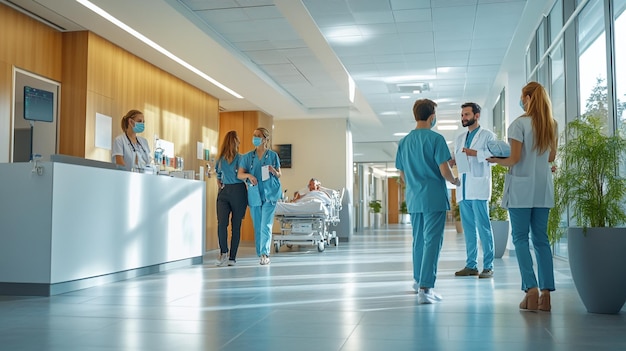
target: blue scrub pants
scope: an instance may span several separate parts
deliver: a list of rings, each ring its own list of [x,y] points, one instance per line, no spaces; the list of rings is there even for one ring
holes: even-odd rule
[[[489,217],[489,212],[486,200],[462,200],[459,204],[461,219],[465,238],[467,258],[466,263],[466,268],[477,269],[478,237],[479,235],[482,246],[483,252],[483,268],[493,270],[494,250],[494,242],[491,224]]]
[[[265,255],[270,256],[271,245],[272,241],[272,229],[276,204],[269,201],[264,201],[261,206],[250,207],[251,218],[253,222],[255,242],[257,256]]]
[[[439,255],[442,246],[446,215],[444,210],[439,212],[411,213],[411,219],[413,235],[413,273],[415,282],[422,288],[433,288],[435,283]]]
[[[537,287],[541,290],[555,291],[553,261],[552,253],[547,234],[547,226],[550,208],[508,208],[510,216],[512,231],[512,236],[522,280],[522,290],[526,291],[529,289]],[[537,273],[539,280],[538,284],[533,268],[533,262],[529,247],[529,229],[533,244],[537,264]]]

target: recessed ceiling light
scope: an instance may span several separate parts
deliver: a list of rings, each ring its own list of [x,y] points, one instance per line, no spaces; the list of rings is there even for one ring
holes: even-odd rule
[[[440,130],[457,130],[459,128],[458,125],[437,125],[437,129]]]
[[[399,97],[402,99],[410,99],[411,97],[412,96],[404,95]]]
[[[409,134],[406,132],[397,132],[399,133],[395,133],[392,135],[397,136],[405,136]]]

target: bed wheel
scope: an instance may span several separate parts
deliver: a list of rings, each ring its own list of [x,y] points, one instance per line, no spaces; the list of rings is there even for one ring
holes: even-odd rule
[[[325,248],[325,244],[324,241],[320,241],[317,246],[318,252],[323,252]]]
[[[274,243],[274,247],[275,253],[278,253],[280,248],[280,245],[278,243]]]
[[[334,237],[333,239],[334,243],[334,245],[336,248],[339,244],[339,239],[338,237]]]
[[[292,244],[286,244],[287,247],[291,249],[293,246]]]

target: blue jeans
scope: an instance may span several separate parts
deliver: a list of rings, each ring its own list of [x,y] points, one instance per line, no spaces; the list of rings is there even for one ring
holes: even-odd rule
[[[547,225],[550,208],[508,208],[512,229],[512,236],[522,280],[522,290],[526,291],[529,289],[537,287],[541,290],[555,290],[552,252],[547,234]],[[537,273],[539,280],[539,285],[537,282],[533,267],[533,262],[529,247],[529,229],[533,244],[537,264]]]
[[[435,283],[439,255],[442,246],[446,215],[445,211],[439,212],[411,213],[411,219],[413,235],[413,274],[415,282],[422,288],[433,288]]]
[[[270,256],[270,252],[272,240],[272,229],[276,205],[277,204],[269,201],[265,201],[259,206],[251,206],[250,209],[251,218],[253,223],[254,230],[255,244],[257,256],[265,255]]]
[[[489,216],[489,212],[486,200],[462,200],[459,204],[461,219],[465,238],[467,258],[466,263],[466,268],[477,269],[478,237],[480,237],[483,251],[483,268],[492,270],[494,257],[494,240]]]

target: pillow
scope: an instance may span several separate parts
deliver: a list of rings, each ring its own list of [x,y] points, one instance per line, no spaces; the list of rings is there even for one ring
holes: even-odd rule
[[[497,140],[492,140],[487,142],[487,148],[490,153],[495,157],[501,158],[505,158],[510,156],[511,149],[509,144],[503,141]]]

